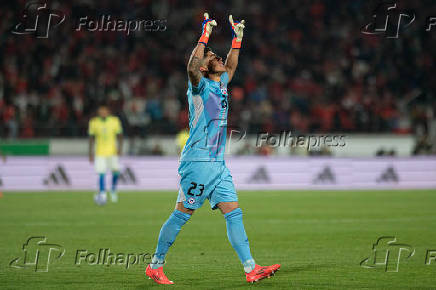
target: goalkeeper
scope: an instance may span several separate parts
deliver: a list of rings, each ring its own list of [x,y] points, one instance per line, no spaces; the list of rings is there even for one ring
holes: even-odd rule
[[[224,155],[226,139],[228,104],[228,97],[227,86],[233,77],[236,69],[243,36],[244,21],[235,22],[230,14],[229,19],[233,36],[232,45],[225,62],[207,46],[213,28],[218,24],[205,13],[202,29],[202,34],[190,57],[187,69],[189,79],[187,95],[189,106],[189,121],[190,131],[188,140],[181,154],[180,165],[178,170],[181,177],[179,193],[175,210],[161,228],[155,253],[152,259],[152,263],[146,268],[146,275],[159,284],[174,284],[163,274],[163,266],[167,252],[184,224],[189,220],[196,209],[200,208],[207,198],[212,209],[219,209],[226,220],[228,239],[236,252],[243,266],[247,282],[254,282],[272,275],[281,267],[277,264],[265,268],[257,265],[251,255],[248,239],[243,224],[242,215],[232,177],[224,161]]]

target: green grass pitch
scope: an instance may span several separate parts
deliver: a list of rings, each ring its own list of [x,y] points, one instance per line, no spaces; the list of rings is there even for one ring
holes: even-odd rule
[[[111,253],[132,254],[153,253],[160,227],[174,208],[176,192],[120,192],[120,203],[97,207],[93,202],[92,192],[4,193],[0,201],[0,289],[218,289],[419,289],[436,289],[436,259],[426,266],[426,250],[436,250],[436,190],[412,190],[408,191],[273,191],[239,192],[240,205],[244,212],[244,221],[254,258],[261,266],[281,262],[282,268],[273,278],[264,280],[252,285],[246,283],[239,260],[227,240],[225,221],[219,211],[211,211],[207,202],[194,215],[181,232],[167,257],[165,272],[176,284],[167,287],[156,284],[144,276],[145,264],[134,264],[127,269],[124,265],[105,265],[75,264],[77,250],[85,250],[89,253],[108,248]],[[13,258],[24,257],[23,244],[30,236],[46,236],[47,243],[61,245],[66,253],[59,259],[53,259],[48,266],[48,272],[35,272],[35,267],[14,268],[9,265]],[[401,254],[398,272],[386,272],[384,267],[362,268],[360,262],[372,254],[372,245],[380,236],[395,236],[398,243],[409,244],[416,251],[410,259]]]

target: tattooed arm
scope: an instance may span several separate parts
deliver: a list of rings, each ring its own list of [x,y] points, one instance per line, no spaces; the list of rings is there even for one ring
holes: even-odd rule
[[[207,44],[212,31],[213,27],[217,25],[216,21],[209,18],[209,14],[204,12],[204,20],[202,24],[202,34],[199,40],[197,45],[194,49],[189,60],[187,68],[188,75],[191,82],[193,86],[197,86],[201,80],[202,74],[200,71],[200,67],[202,63],[204,56],[204,51]]]
[[[196,47],[194,49],[189,60],[187,68],[188,75],[191,82],[193,86],[197,86],[199,83],[202,76],[202,73],[200,72],[200,68],[202,61],[204,57],[204,53],[205,45],[202,43],[198,43]]]

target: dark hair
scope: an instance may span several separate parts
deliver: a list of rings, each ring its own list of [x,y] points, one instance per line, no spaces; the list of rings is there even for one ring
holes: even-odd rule
[[[212,51],[211,47],[207,46],[206,46],[204,50],[204,56],[206,56],[206,54],[210,51]]]

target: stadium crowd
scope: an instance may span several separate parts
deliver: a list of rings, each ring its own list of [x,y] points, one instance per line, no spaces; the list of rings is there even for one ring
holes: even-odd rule
[[[248,0],[220,1],[165,0],[161,1],[134,0],[114,1],[74,1],[70,3],[51,1],[50,7],[66,14],[64,23],[51,29],[48,38],[38,38],[34,35],[18,35],[11,32],[20,21],[26,0],[1,2],[0,7],[0,137],[22,138],[56,136],[85,136],[89,119],[94,113],[99,103],[108,103],[116,115],[120,116],[127,134],[142,136],[150,134],[175,134],[188,125],[186,94],[187,84],[186,65],[188,57],[200,34],[202,15],[206,8],[219,25],[214,31],[209,44],[218,55],[225,56],[230,46],[231,36],[227,20],[229,11],[236,19],[246,19],[246,30],[238,69],[230,87],[231,97],[230,126],[244,128],[249,132],[279,132],[283,130],[305,133],[346,132],[392,133],[427,132],[429,120],[435,108],[436,76],[433,72],[435,57],[435,33],[425,32],[423,21],[429,6],[436,6],[432,1],[401,3],[418,12],[417,24],[410,27],[396,39],[361,34],[361,28],[370,21],[376,2],[360,0],[350,1],[330,0],[318,1],[274,0],[253,2]],[[91,31],[76,31],[80,18],[86,16],[97,19],[101,15],[109,15],[118,19],[162,20],[166,28],[161,31],[141,31],[128,36],[123,32]],[[223,3],[231,4],[233,10],[228,11]]]

